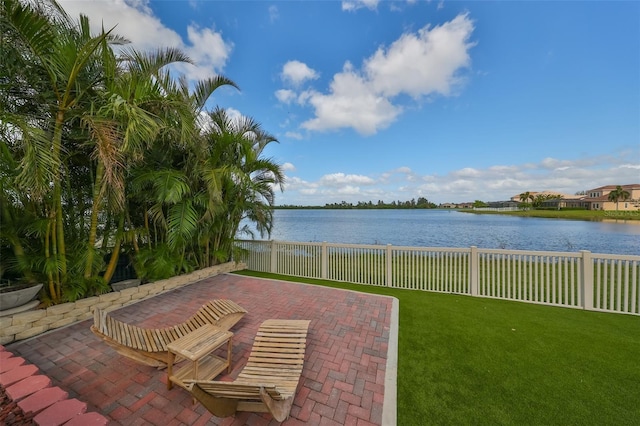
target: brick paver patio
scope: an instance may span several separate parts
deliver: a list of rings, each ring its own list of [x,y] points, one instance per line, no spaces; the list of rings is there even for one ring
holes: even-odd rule
[[[230,374],[217,377],[223,380],[232,380],[245,363],[259,324],[267,318],[311,319],[307,349],[301,383],[289,418],[283,425],[380,425],[395,424],[395,379],[397,348],[397,300],[387,297],[300,284],[225,274],[203,280],[123,308],[113,312],[114,317],[147,327],[159,327],[177,323],[186,319],[208,300],[218,298],[232,299],[249,312],[231,331],[235,333],[233,347],[233,369]],[[7,349],[36,366],[71,397],[87,403],[88,409],[103,414],[112,424],[133,425],[264,425],[278,424],[269,414],[239,413],[234,417],[222,419],[213,416],[199,404],[194,404],[188,392],[178,387],[166,390],[166,371],[142,365],[120,355],[90,332],[91,321],[84,321],[25,341],[7,345]]]

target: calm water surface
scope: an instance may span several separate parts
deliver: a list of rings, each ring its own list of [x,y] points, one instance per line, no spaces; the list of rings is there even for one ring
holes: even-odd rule
[[[437,210],[276,210],[274,228],[270,239],[285,241],[347,243],[352,244],[391,244],[399,246],[440,247],[471,247],[547,251],[570,251],[589,250],[595,253],[627,254],[640,255],[640,223],[636,221],[600,222],[516,217],[503,215],[486,215]]]

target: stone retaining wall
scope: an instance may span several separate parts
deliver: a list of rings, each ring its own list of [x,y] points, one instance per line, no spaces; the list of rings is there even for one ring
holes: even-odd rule
[[[110,308],[116,309],[188,284],[223,273],[246,269],[246,264],[231,262],[195,271],[191,273],[149,283],[135,287],[78,300],[74,302],[55,305],[48,308],[18,313],[11,316],[0,317],[0,345],[5,345],[12,342],[29,338],[51,330],[77,322],[92,318],[95,306],[101,309]]]

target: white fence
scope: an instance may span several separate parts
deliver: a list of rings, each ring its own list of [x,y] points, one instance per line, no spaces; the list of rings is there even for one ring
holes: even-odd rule
[[[516,211],[523,210],[519,207],[474,207],[473,210],[480,211],[494,211],[498,212],[511,211]]]
[[[640,256],[595,254],[588,251],[572,252],[556,252],[524,251],[470,248],[432,248],[368,245],[245,240],[236,242],[244,251],[244,260],[250,270],[287,275],[397,288],[452,293],[609,312],[640,315]]]

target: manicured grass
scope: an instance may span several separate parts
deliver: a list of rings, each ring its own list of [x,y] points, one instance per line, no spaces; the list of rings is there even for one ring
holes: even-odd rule
[[[242,274],[353,290],[396,297],[400,303],[398,370],[398,425],[543,425],[634,425],[640,418],[640,316],[608,314],[465,296],[340,283],[246,271]]]
[[[466,209],[461,209],[460,212],[479,214],[495,214],[516,216],[525,217],[550,218],[563,219],[582,220],[601,221],[605,220],[610,221],[617,221],[640,220],[640,211],[608,211],[586,210],[538,210],[500,211],[489,211]]]

